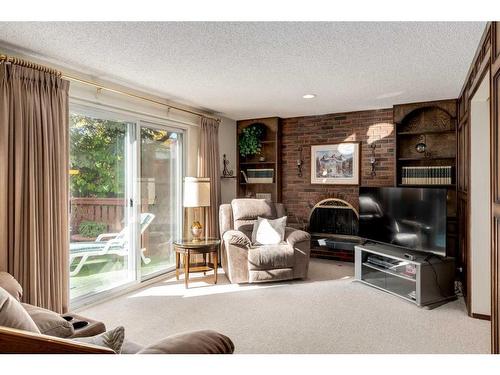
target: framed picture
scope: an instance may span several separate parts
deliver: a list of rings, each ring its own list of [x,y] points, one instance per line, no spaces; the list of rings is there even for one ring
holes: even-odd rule
[[[351,185],[359,185],[360,163],[360,146],[358,142],[346,142],[337,144],[325,145],[315,145],[311,146],[311,184],[328,184]]]

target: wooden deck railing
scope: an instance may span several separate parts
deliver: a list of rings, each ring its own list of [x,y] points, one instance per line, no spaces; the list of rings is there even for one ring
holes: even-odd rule
[[[113,232],[120,231],[123,226],[124,210],[126,203],[123,198],[71,198],[71,218],[72,234],[77,234],[79,225],[83,221],[93,221],[107,224],[107,231]]]

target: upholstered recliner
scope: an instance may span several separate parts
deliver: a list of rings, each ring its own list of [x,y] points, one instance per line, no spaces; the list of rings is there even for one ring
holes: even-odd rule
[[[307,278],[310,254],[310,235],[306,232],[286,227],[284,242],[276,245],[253,245],[251,241],[253,226],[259,216],[271,219],[285,216],[283,204],[274,203],[261,199],[234,199],[230,204],[221,204],[219,215],[220,233],[222,241],[222,266],[226,275],[232,283],[251,283]]]

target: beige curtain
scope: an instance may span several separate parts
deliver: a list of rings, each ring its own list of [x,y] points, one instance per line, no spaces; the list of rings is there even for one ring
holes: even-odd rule
[[[65,312],[68,307],[68,246],[68,153],[69,149],[68,112],[68,96],[69,82],[51,74],[32,69],[0,62],[0,269],[11,273],[20,283],[24,290],[23,301],[59,312]]]
[[[218,134],[219,123],[217,120],[203,117],[201,120],[201,133],[199,163],[199,177],[210,177],[211,206],[205,209],[205,220],[206,236],[219,238],[218,223],[218,210],[221,202],[220,183],[220,165]]]

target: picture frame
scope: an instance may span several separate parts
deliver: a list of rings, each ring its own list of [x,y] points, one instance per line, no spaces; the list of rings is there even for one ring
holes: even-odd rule
[[[311,184],[340,185],[359,185],[360,177],[360,146],[359,142],[340,142],[342,143],[319,145],[311,145]]]

